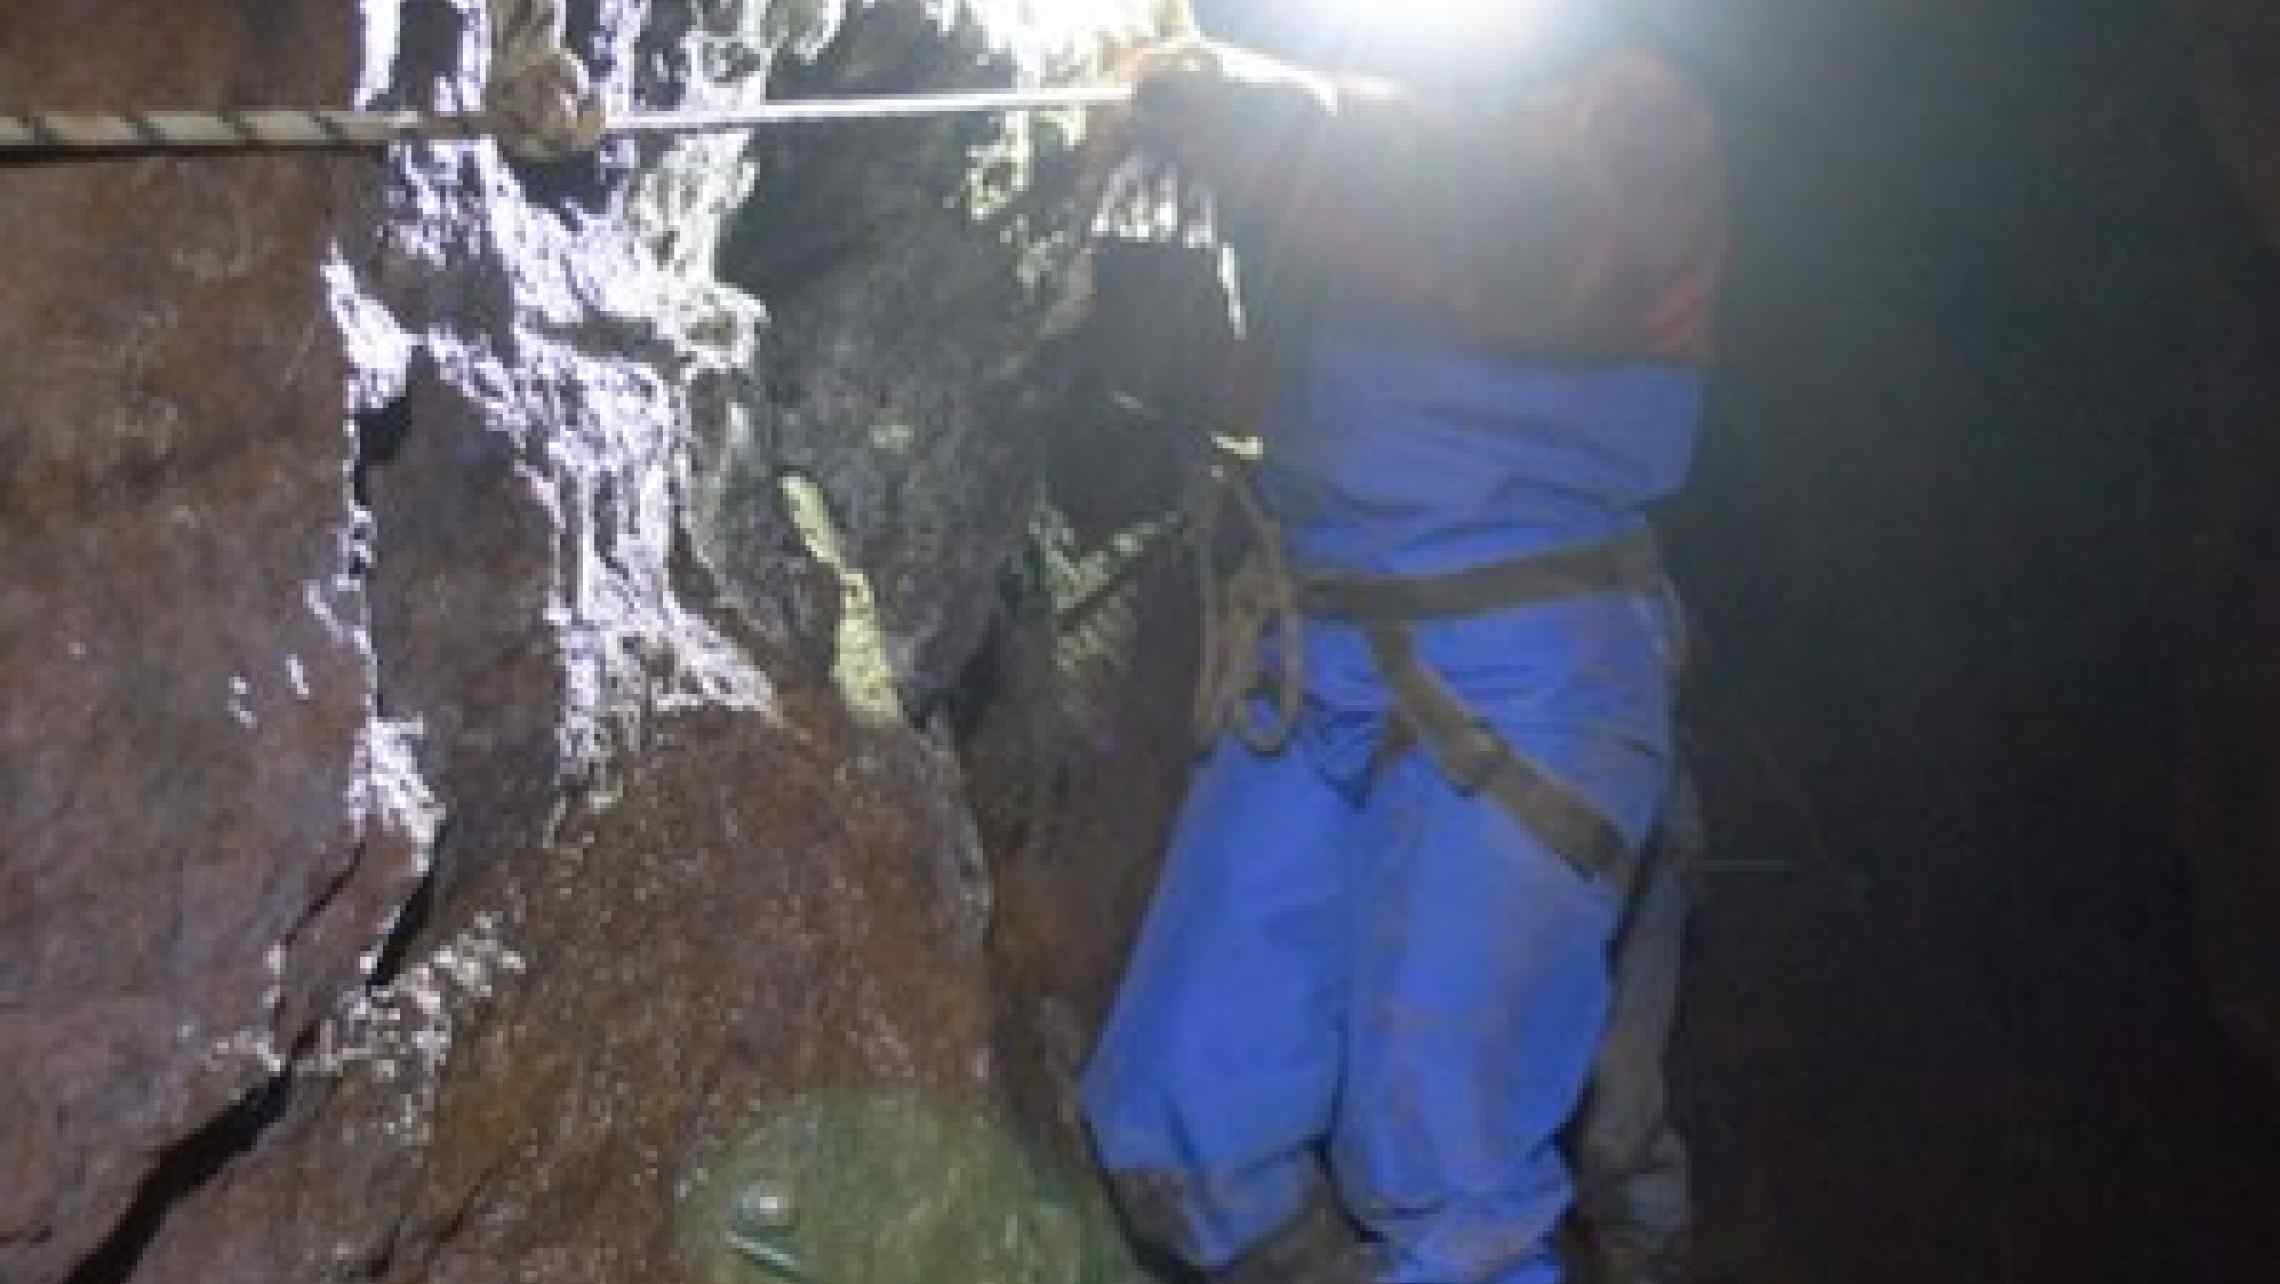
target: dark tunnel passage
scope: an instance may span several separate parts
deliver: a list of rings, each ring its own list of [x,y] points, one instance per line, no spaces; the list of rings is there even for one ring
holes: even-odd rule
[[[1704,638],[1690,699],[1714,836],[1678,1064],[1700,1168],[1703,1266],[1716,1278],[1759,1281],[2267,1280],[2279,1246],[2280,1128],[2273,1067],[2217,1020],[2195,922],[2234,863],[2262,862],[2256,812],[2268,729],[2233,713],[2214,731],[2205,715],[2254,703],[2250,603],[2270,540],[2220,531],[2225,505],[2265,512],[2272,497],[2280,269],[2208,142],[2174,16],[2152,4],[2019,4],[1930,18],[1836,19],[1798,49],[1729,32],[1731,58],[1808,68],[1732,113],[1738,249],[1716,405],[1695,485],[1670,520],[1681,575]],[[2218,831],[2186,824],[2183,799],[2215,776],[2233,811]],[[2231,420],[2211,389],[2223,352],[2245,342],[2261,359],[2234,362]]]

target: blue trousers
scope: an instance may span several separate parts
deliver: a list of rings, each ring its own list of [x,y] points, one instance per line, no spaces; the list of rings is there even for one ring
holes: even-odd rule
[[[1225,742],[1200,766],[1115,1009],[1084,1079],[1083,1100],[1104,1165],[1172,1193],[1174,1249],[1204,1270],[1223,1268],[1286,1224],[1327,1181],[1377,1246],[1383,1284],[1551,1284],[1561,1278],[1550,1235],[1573,1198],[1558,1139],[1587,1082],[1611,1000],[1608,950],[1620,916],[1619,892],[1609,880],[1586,881],[1493,801],[1457,792],[1423,752],[1412,749],[1378,772],[1326,770],[1314,736],[1273,757]],[[1668,775],[1666,740],[1510,722],[1480,707],[1509,739],[1593,798],[1635,847],[1652,825]]]

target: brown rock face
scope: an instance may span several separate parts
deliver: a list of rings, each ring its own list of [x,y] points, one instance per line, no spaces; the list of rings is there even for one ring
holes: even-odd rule
[[[317,273],[336,214],[357,201],[370,167],[350,160],[237,159],[12,165],[0,177],[0,229],[14,257],[0,327],[7,368],[0,431],[0,1085],[0,1278],[56,1279],[109,1231],[162,1151],[274,1076],[315,1007],[347,984],[415,883],[430,821],[416,780],[397,776],[396,731],[376,717],[338,340]],[[355,21],[338,7],[152,3],[118,5],[99,30],[65,6],[12,6],[0,66],[10,104],[116,108],[123,92],[174,105],[343,100],[354,83]]]
[[[550,849],[511,854],[461,889],[466,910],[437,925],[440,948],[332,1027],[307,1067],[315,1099],[295,1107],[267,1145],[174,1218],[143,1261],[143,1279],[190,1281],[225,1263],[244,1278],[502,1279],[530,1272],[553,1282],[675,1278],[679,1209],[703,1178],[706,1159],[732,1149],[755,1123],[815,1097],[877,1095],[918,1100],[947,1115],[978,1115],[992,1104],[986,975],[979,954],[959,947],[915,854],[937,840],[910,801],[922,786],[889,745],[869,744],[826,711],[809,710],[808,732],[759,733],[733,716],[693,714],[661,719],[649,730],[618,807],[568,825]],[[719,1227],[695,1248],[719,1247]]]
[[[0,313],[9,376],[0,436],[0,1280],[103,1281],[749,1279],[754,1260],[723,1238],[724,1174],[853,1155],[837,1168],[761,1174],[812,1191],[876,1167],[875,1205],[836,1193],[809,1230],[874,1215],[896,1247],[1004,1241],[973,1269],[1109,1280],[1126,1268],[1089,1189],[1058,1174],[1028,1061],[1082,1042],[1050,989],[1000,986],[994,958],[1028,970],[1070,930],[1029,890],[1000,916],[961,757],[992,771],[973,708],[1001,686],[1026,702],[1018,788],[1098,760],[1115,719],[1081,700],[1120,682],[1129,643],[1069,658],[1049,601],[1124,510],[1068,522],[1044,489],[1048,437],[1089,431],[1045,373],[1023,365],[1080,210],[1024,202],[1009,175],[1067,176],[1067,143],[970,122],[774,142],[760,152],[758,225],[843,233],[817,256],[747,271],[778,314],[713,275],[724,225],[754,181],[740,136],[624,145],[553,167],[510,166],[490,144],[407,147],[379,157],[19,165],[0,181],[0,224],[21,263]],[[62,5],[10,15],[0,71],[10,106],[473,105],[483,93],[486,5],[428,0],[270,4],[127,4],[97,32]],[[991,29],[892,4],[845,23],[834,5],[572,3],[568,37],[616,103],[723,107],[759,97],[782,50],[806,90],[1003,81]],[[1127,917],[1185,748],[1138,727],[1112,759],[1157,781],[1048,879],[1107,888],[1101,912]],[[859,1239],[817,1230],[799,1249],[860,1280]],[[1101,990],[1121,921],[1088,934],[1084,992]],[[1161,647],[1154,668],[1175,682],[1185,653]]]

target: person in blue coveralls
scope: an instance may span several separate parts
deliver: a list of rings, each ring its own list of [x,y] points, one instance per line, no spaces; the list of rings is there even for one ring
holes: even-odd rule
[[[1609,955],[1674,774],[1672,716],[1680,630],[1643,511],[1684,483],[1703,407],[1713,299],[1724,253],[1720,171],[1708,106],[1676,67],[1578,0],[1363,5],[1355,0],[1230,0],[1227,42],[1183,37],[1136,59],[1134,125],[1143,143],[1209,191],[1239,260],[1252,411],[1264,443],[1254,486],[1276,530],[1283,602],[1303,619],[1292,645],[1265,629],[1256,670],[1296,701],[1241,690],[1193,779],[1146,922],[1081,1089],[1095,1144],[1134,1231],[1225,1281],[1548,1284],[1563,1278],[1553,1233],[1575,1199],[1560,1140],[1590,1079],[1615,992]]]

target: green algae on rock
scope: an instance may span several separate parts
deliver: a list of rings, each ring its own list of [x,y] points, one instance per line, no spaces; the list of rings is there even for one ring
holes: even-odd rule
[[[1014,1132],[969,1109],[939,1106],[911,1096],[827,1097],[795,1099],[761,1109],[751,1128],[710,1158],[683,1198],[675,1235],[694,1284],[940,1284],[1124,1284],[1141,1280],[1097,1187],[1022,1144]]]

